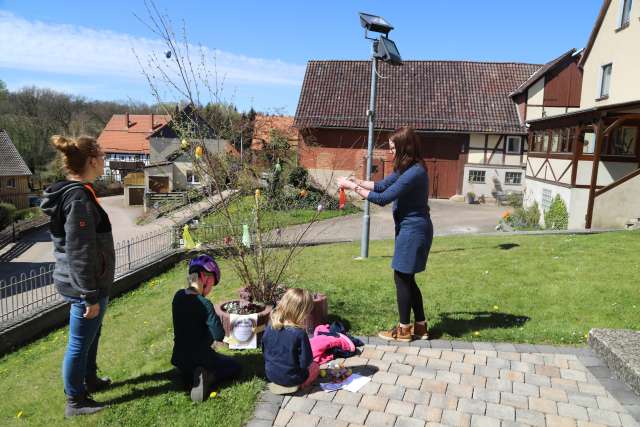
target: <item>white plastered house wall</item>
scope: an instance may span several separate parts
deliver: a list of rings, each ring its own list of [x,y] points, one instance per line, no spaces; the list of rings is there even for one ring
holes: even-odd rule
[[[521,156],[519,151],[526,137],[518,135],[503,135],[501,140],[501,135],[489,135],[473,133],[469,137],[469,150],[464,170],[462,194],[474,193],[477,197],[494,198],[497,192],[504,194],[522,192],[525,172],[523,165],[526,161],[526,152]],[[509,140],[511,140],[511,150],[507,149]],[[485,155],[485,140],[487,151]],[[503,150],[507,151],[503,155]]]
[[[587,57],[582,65],[583,73],[580,110],[640,100],[640,56],[638,48],[640,44],[640,0],[634,0],[630,9],[628,25],[621,27],[624,0],[611,0],[590,50],[584,53]],[[592,228],[622,227],[629,219],[640,217],[640,180],[636,177],[594,199]],[[586,216],[589,197],[589,190],[585,188],[569,188],[559,185],[527,179],[525,185],[524,205],[531,206],[535,200],[543,211],[543,201],[559,193],[568,208],[570,229],[580,229],[586,227]],[[606,186],[623,177],[637,168],[637,163],[625,163],[600,161],[598,166],[597,187]],[[575,186],[590,186],[593,161],[578,161]],[[611,64],[611,72],[607,97],[601,97],[604,66]],[[527,178],[535,174],[544,159],[530,158],[531,167],[527,166]],[[536,113],[530,117],[527,109],[527,119],[532,120]],[[568,184],[566,176],[560,183]],[[640,112],[630,108],[629,113]],[[640,135],[636,135],[636,144],[638,144]]]

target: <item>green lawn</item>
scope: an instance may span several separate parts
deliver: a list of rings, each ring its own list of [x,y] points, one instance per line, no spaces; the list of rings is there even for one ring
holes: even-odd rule
[[[312,209],[290,208],[292,209],[274,211],[270,210],[263,210],[261,218],[263,224],[268,228],[281,227],[306,223],[312,220],[316,213],[316,209]],[[255,200],[253,196],[244,196],[231,202],[229,209],[235,218],[239,218],[242,223],[253,223],[253,210],[255,207]],[[319,221],[341,216],[353,214],[359,212],[358,208],[349,203],[341,210],[324,210],[317,216]],[[202,219],[205,224],[219,224],[225,220],[222,212],[218,211]],[[262,198],[264,202],[264,196]]]
[[[584,344],[586,332],[593,327],[640,328],[640,294],[636,285],[640,272],[640,232],[621,232],[586,236],[556,235],[545,236],[449,237],[436,238],[430,257],[428,272],[418,275],[417,280],[423,291],[428,317],[434,336],[467,340],[525,342],[561,344]],[[97,415],[71,421],[68,425],[240,425],[251,416],[256,395],[263,385],[261,357],[256,351],[236,354],[248,369],[241,380],[221,390],[219,397],[195,406],[174,378],[169,361],[172,344],[170,301],[175,290],[184,285],[185,267],[184,263],[111,303],[106,316],[98,363],[116,382],[113,390],[95,395],[99,400],[113,402],[113,407]],[[372,242],[369,260],[352,260],[360,252],[357,243],[311,247],[295,260],[288,283],[328,293],[331,314],[347,323],[355,333],[369,335],[396,322],[395,295],[390,268],[393,242]],[[67,332],[65,327],[0,360],[0,425],[33,424],[62,425],[63,401],[60,368]],[[233,298],[240,283],[226,262],[222,259],[223,286],[215,290],[212,298],[220,300]]]

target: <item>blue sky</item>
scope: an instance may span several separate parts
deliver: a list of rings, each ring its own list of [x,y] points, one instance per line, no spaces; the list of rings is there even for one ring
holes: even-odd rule
[[[357,11],[365,11],[383,16],[396,27],[389,37],[394,39],[404,59],[440,59],[544,63],[573,47],[582,48],[586,43],[603,0],[466,0],[366,1],[360,0],[282,1],[156,0],[157,7],[172,19],[177,28],[185,21],[189,42],[205,46],[211,58],[215,54],[218,72],[225,75],[223,98],[234,103],[244,110],[252,106],[261,111],[295,113],[306,62],[313,59],[368,59],[370,48],[359,25]],[[164,50],[157,39],[134,15],[146,16],[143,0],[112,0],[105,2],[66,0],[0,0],[0,77],[12,90],[29,85],[44,86],[94,99],[154,101],[131,48],[142,57]]]

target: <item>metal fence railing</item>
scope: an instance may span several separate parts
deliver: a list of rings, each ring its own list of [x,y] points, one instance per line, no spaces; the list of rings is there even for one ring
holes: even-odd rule
[[[36,311],[61,298],[54,288],[52,275],[54,267],[53,263],[49,268],[45,267],[12,277],[7,280],[0,280],[0,324],[13,320],[29,312]],[[179,242],[175,228],[166,228],[159,231],[148,233],[125,241],[117,242],[115,250],[115,276],[119,277],[152,263],[157,260],[178,250]]]
[[[138,236],[134,238],[117,243],[115,249],[116,264],[115,275],[118,277],[148,264],[174,251],[179,245],[174,228],[168,228],[160,231],[152,232]]]
[[[28,274],[23,273],[18,276],[13,276],[7,281],[0,281],[0,323],[10,320],[24,313],[34,310],[35,308],[47,305],[51,302],[56,300],[60,297],[55,291],[52,278],[54,265],[47,267],[42,267],[38,270],[33,270]]]

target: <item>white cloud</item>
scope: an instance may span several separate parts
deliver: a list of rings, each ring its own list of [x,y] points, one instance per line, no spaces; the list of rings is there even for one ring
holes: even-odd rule
[[[30,21],[0,10],[0,68],[4,68],[89,77],[95,78],[106,77],[132,79],[143,79],[140,68],[132,49],[146,63],[144,59],[154,54],[162,56],[164,45],[159,39],[135,37],[125,34],[70,25],[50,24],[38,21]],[[300,86],[304,72],[304,66],[287,63],[277,60],[254,58],[204,47],[204,51],[209,64],[213,64],[215,56],[217,74],[230,82],[266,85]],[[198,48],[191,47],[191,52],[197,52]]]

